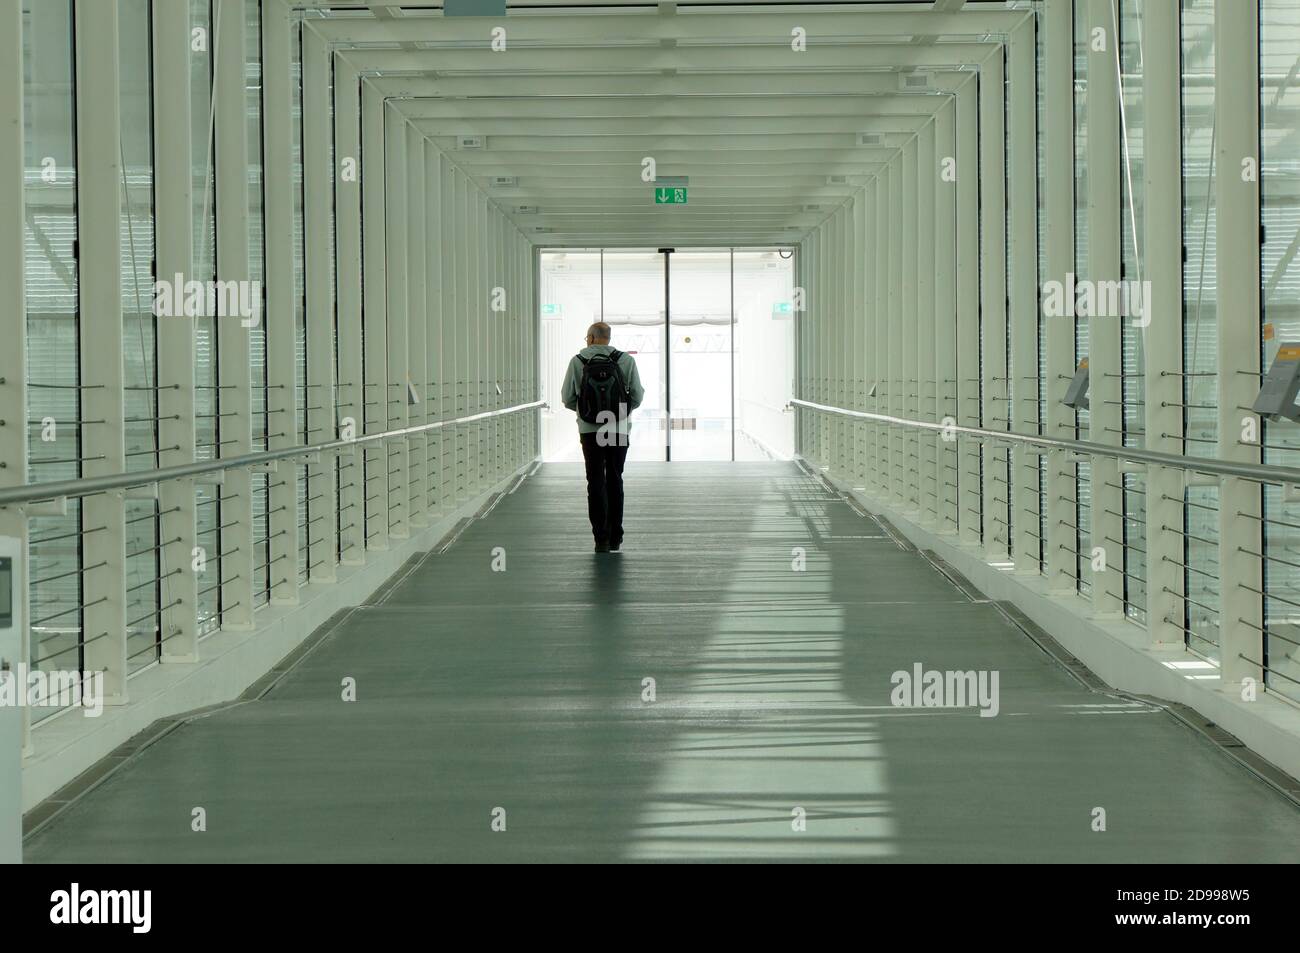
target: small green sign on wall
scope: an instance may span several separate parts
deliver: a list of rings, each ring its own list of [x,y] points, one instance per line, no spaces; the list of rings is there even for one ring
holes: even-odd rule
[[[687,204],[687,190],[685,187],[675,188],[665,188],[661,187],[654,190],[655,204]]]

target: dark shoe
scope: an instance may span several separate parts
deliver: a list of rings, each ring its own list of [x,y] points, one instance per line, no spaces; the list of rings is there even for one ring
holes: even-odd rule
[[[594,553],[607,553],[611,551],[609,544],[602,542],[595,542]]]
[[[621,540],[616,542],[611,542],[609,546],[609,552],[620,552],[621,544]]]

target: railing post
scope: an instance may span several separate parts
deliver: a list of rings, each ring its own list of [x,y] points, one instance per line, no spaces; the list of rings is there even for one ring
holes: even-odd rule
[[[161,663],[195,662],[198,658],[198,578],[192,568],[196,534],[195,488],[193,479],[168,480],[158,485],[160,564],[168,575],[163,591]],[[163,315],[156,320],[157,369],[158,461],[160,468],[182,464],[195,460],[194,335],[191,317]],[[156,143],[154,154],[154,214],[156,273],[165,282],[193,274],[193,181],[191,136],[179,135]],[[190,39],[189,6],[162,3],[152,5],[153,113],[157,129],[191,130]],[[174,288],[173,295],[182,295],[182,288]]]
[[[83,477],[113,474],[125,471],[123,337],[121,261],[122,174],[120,144],[118,8],[117,0],[75,0],[77,78],[77,195],[82,407],[93,406],[102,423],[82,430]],[[83,573],[82,635],[85,672],[103,671],[105,703],[118,705],[127,701],[125,582],[125,490],[114,490],[82,500],[82,565],[96,568]]]
[[[1260,185],[1259,0],[1215,0],[1215,196],[1217,268],[1219,459],[1259,464],[1261,456],[1259,444],[1242,438],[1247,420],[1259,424],[1250,410],[1260,387]],[[1223,478],[1219,494],[1219,566],[1221,583],[1219,621],[1223,691],[1238,694],[1244,680],[1263,678],[1263,568],[1258,554],[1263,552],[1261,486],[1241,478]]]

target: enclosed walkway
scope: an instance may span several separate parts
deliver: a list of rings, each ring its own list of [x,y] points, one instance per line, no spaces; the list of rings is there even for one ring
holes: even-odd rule
[[[1290,861],[1300,832],[1300,809],[1168,713],[1141,701],[1088,690],[988,601],[955,583],[845,498],[792,463],[630,465],[628,539],[621,555],[594,555],[585,525],[580,466],[545,465],[431,553],[414,560],[365,605],[336,617],[305,651],[236,703],[185,720],[127,756],[119,768],[47,821],[24,845],[28,862],[200,861],[542,861],[696,859],[866,859],[886,861]],[[891,704],[891,674],[923,668],[998,673],[997,716],[982,718],[978,707],[916,708]]]

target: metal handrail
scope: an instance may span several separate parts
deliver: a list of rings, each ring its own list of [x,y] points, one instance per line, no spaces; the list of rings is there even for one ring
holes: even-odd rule
[[[415,435],[438,429],[511,414],[544,406],[545,402],[540,400],[453,419],[344,439],[178,465],[158,469],[17,486],[9,488],[0,488],[0,506],[5,506],[64,498],[81,498],[112,490],[145,486],[203,474],[247,467],[269,462],[311,455],[316,453]]]
[[[911,419],[876,413],[852,410],[791,398],[790,404],[814,410],[884,424],[970,436],[976,438],[1104,457],[1130,462],[1145,463],[1198,473],[1239,478],[1267,484],[1286,485],[1300,485],[1300,468],[1260,464],[1237,463],[1213,458],[1190,457],[1134,448],[1003,431]]]

